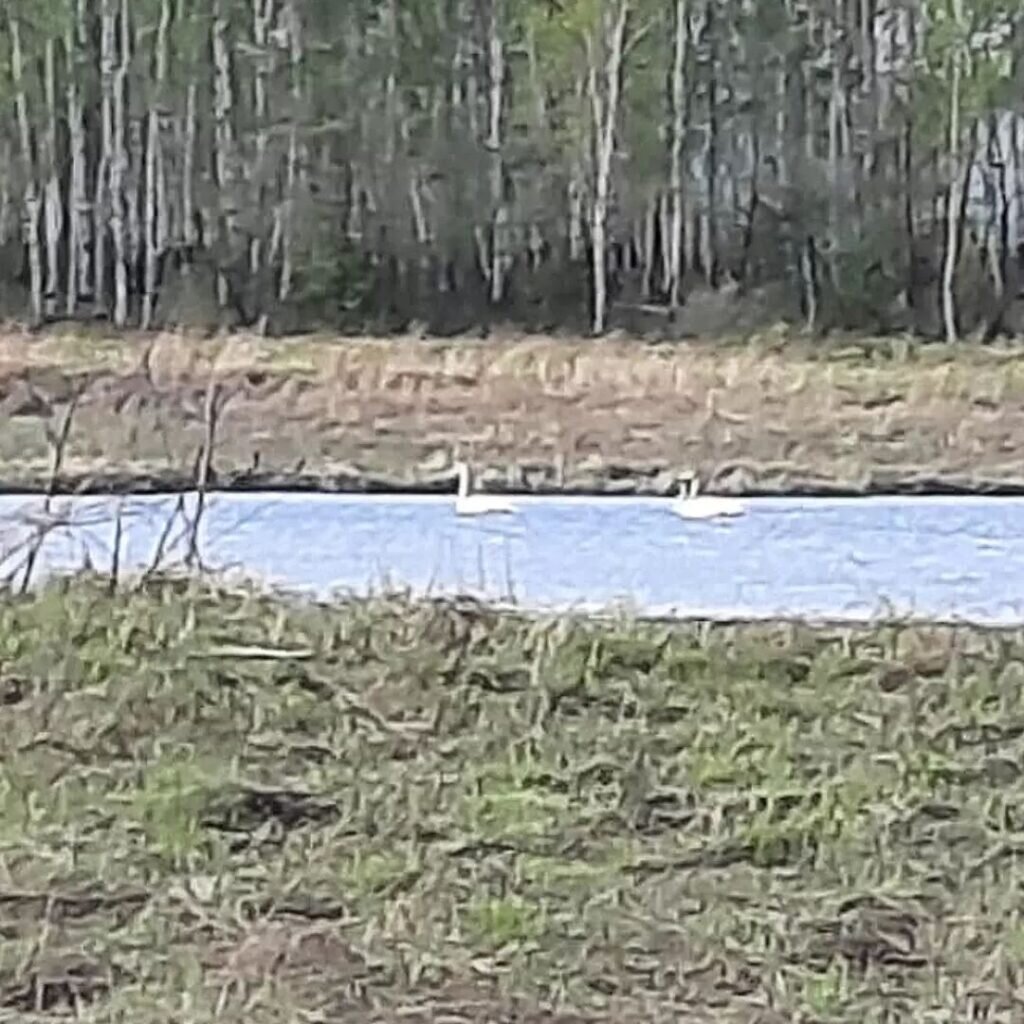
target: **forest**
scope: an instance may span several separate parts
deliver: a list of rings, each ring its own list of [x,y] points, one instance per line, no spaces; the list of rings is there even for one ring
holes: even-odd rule
[[[542,331],[671,330],[685,337],[790,320],[816,333],[835,329],[989,339],[1018,330],[1024,239],[1024,23],[1014,0],[25,0],[4,0],[0,23],[0,316],[36,326],[65,319],[107,321],[114,328],[239,326],[269,334],[311,329],[464,331],[501,323]]]

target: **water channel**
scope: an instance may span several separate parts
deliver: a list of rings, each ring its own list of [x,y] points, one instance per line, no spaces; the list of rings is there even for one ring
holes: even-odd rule
[[[690,522],[671,515],[665,498],[521,497],[515,516],[456,517],[451,497],[425,496],[248,493],[208,495],[199,535],[204,566],[323,597],[338,591],[360,594],[400,588],[419,594],[466,594],[536,610],[606,611],[617,607],[649,616],[729,618],[805,617],[856,621],[891,615],[1008,625],[1024,623],[1024,499],[943,497],[824,499],[751,499],[742,518]],[[110,571],[117,512],[121,508],[120,565],[127,572],[148,566],[179,498],[147,495],[133,498],[54,498],[50,514],[66,524],[48,532],[36,564],[36,579],[89,565],[100,571]],[[43,506],[41,497],[0,496],[0,568],[10,572],[22,557]],[[179,522],[167,537],[165,561],[182,557],[185,541]],[[197,499],[185,499],[190,514]]]

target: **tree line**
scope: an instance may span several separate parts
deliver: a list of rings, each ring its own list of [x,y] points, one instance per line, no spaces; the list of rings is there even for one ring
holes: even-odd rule
[[[448,330],[496,321],[602,331],[637,321],[699,330],[701,310],[723,307],[800,320],[810,328],[912,329],[953,339],[975,330],[988,337],[1013,328],[1024,257],[1024,130],[1021,9],[1011,0],[5,0],[0,17],[0,313],[40,323],[63,318],[105,318],[118,327],[227,322],[262,330],[426,324]]]

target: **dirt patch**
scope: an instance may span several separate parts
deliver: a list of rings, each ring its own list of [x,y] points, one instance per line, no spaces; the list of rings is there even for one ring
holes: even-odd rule
[[[214,380],[224,401],[212,476],[218,487],[359,490],[449,490],[452,457],[469,457],[487,489],[588,493],[669,493],[683,468],[697,468],[708,486],[723,493],[1024,492],[1024,358],[1017,351],[901,347],[894,342],[820,346],[769,338],[739,344],[654,346],[626,341],[597,342],[540,338],[448,341],[309,338],[277,341],[245,337],[211,340],[176,335],[111,339],[59,335],[36,340],[9,335],[0,339],[0,481],[10,490],[39,490],[48,484],[54,426],[71,394],[81,392],[57,487],[65,491],[177,490],[190,485],[205,434],[205,395]]]

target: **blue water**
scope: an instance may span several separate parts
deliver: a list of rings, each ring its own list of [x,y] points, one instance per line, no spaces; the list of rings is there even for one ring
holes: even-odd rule
[[[786,616],[855,620],[894,615],[1000,624],[1024,623],[1024,499],[978,498],[760,499],[748,501],[748,515],[730,521],[683,521],[672,515],[664,498],[520,498],[516,516],[457,518],[450,497],[265,494],[211,495],[200,535],[204,566],[323,596],[338,591],[365,593],[407,587],[418,594],[466,593],[531,609],[628,610],[649,616],[761,617]],[[52,507],[71,523],[47,536],[38,565],[39,576],[79,568],[87,558],[95,569],[109,570],[116,508],[123,508],[122,565],[126,571],[145,567],[177,499],[164,496],[127,499],[59,498]],[[0,570],[11,571],[24,553],[16,546],[28,536],[24,514],[41,509],[41,498],[0,496]],[[174,530],[169,557],[183,553],[179,529]]]

